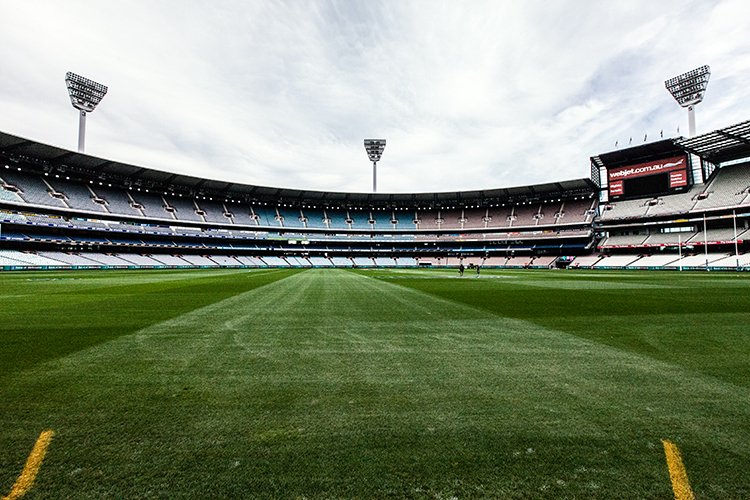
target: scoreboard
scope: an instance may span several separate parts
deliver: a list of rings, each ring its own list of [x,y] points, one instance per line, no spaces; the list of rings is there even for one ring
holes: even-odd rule
[[[633,197],[652,196],[669,193],[688,186],[688,155],[680,155],[647,162],[613,168],[607,170],[609,195],[610,199],[616,199],[624,197]]]

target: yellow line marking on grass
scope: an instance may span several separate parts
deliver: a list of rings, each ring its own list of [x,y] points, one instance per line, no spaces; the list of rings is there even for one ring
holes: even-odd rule
[[[674,494],[675,500],[695,500],[694,494],[690,486],[683,461],[677,445],[668,440],[662,440]]]
[[[13,486],[9,494],[2,499],[5,500],[15,500],[24,496],[32,487],[35,479],[41,466],[49,446],[54,435],[54,431],[50,430],[46,430],[41,433],[34,446],[27,460],[23,470]]]

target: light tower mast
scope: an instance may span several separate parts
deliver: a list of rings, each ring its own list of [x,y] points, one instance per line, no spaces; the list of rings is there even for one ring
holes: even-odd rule
[[[71,101],[73,107],[79,110],[79,122],[78,151],[83,153],[85,144],[85,136],[86,114],[93,111],[107,93],[108,87],[71,72],[67,72],[65,80]]]
[[[373,193],[377,192],[377,178],[376,171],[377,163],[380,159],[385,148],[386,140],[384,139],[364,139],[364,146],[370,160],[373,164]]]
[[[711,74],[709,66],[705,65],[703,66],[672,78],[665,81],[665,85],[667,89],[675,99],[679,105],[688,109],[688,121],[689,137],[695,136],[695,117],[694,106],[702,101]]]

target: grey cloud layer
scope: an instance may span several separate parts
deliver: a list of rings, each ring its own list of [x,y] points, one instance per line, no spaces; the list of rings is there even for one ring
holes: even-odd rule
[[[89,121],[88,153],[167,170],[248,183],[318,189],[368,191],[370,170],[360,141],[367,136],[387,137],[389,143],[380,166],[380,188],[384,191],[447,190],[526,184],[587,176],[589,155],[613,149],[615,140],[641,142],[644,134],[672,136],[685,117],[663,88],[663,79],[703,64],[711,64],[713,73],[707,97],[698,112],[699,130],[705,131],[750,118],[750,8],[744,0],[637,2],[359,1],[321,2],[235,1],[211,2],[162,1],[158,2],[28,1],[6,0],[0,20],[0,108],[0,130],[70,148],[75,146],[76,118],[64,91],[63,74],[70,69],[108,84],[111,91]],[[89,22],[81,24],[79,12],[88,12]]]

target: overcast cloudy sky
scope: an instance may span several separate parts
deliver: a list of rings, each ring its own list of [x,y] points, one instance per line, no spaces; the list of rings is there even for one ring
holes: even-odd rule
[[[665,79],[708,63],[713,71],[704,102],[696,109],[699,133],[750,119],[750,3],[746,0],[543,1],[269,0],[202,1],[184,0],[3,0],[0,4],[0,130],[69,149],[76,149],[78,120],[63,83],[68,70],[109,85],[109,93],[88,120],[87,153],[119,161],[198,176],[255,184],[325,190],[370,191],[372,171],[361,142],[366,136],[388,140],[378,171],[380,192],[447,191],[540,183],[589,176],[589,157],[623,144],[649,141],[687,131],[686,112],[677,106],[662,84]]]

